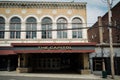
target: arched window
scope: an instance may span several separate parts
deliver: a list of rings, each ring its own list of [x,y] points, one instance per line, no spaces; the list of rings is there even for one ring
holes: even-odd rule
[[[26,38],[31,38],[32,39],[36,38],[37,32],[37,22],[35,18],[33,17],[29,17],[26,21]]]
[[[13,17],[10,21],[10,38],[20,38],[21,34],[21,22],[20,18],[16,17]]]
[[[67,29],[66,31],[67,27],[67,20],[64,18],[59,18],[57,21],[57,31],[58,29],[57,34],[57,38],[67,38]]]
[[[0,17],[0,38],[4,38],[5,28],[5,19],[2,17]]]
[[[74,18],[72,21],[72,30],[73,28],[72,33],[72,38],[82,38],[82,29],[79,29],[82,27],[82,23],[81,19],[77,18]]]
[[[42,21],[42,38],[46,39],[47,38],[52,38],[52,30],[51,32],[52,28],[52,20],[50,18],[46,17],[47,18],[43,18]]]

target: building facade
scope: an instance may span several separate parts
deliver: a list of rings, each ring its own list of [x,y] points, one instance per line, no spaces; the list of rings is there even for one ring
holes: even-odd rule
[[[0,4],[0,58],[0,69],[16,70],[19,72],[26,72],[47,71],[71,71],[80,72],[81,74],[85,74],[90,73],[89,62],[89,53],[94,52],[95,43],[89,43],[87,39],[87,30],[85,29],[79,29],[86,27],[86,15],[86,3],[78,2],[79,3],[65,2],[40,2],[20,1],[14,2],[10,1],[6,2],[7,1],[1,1]]]
[[[95,42],[100,43],[101,39],[100,41],[100,34],[99,33],[101,32],[100,27],[102,27],[102,33],[103,39],[103,43],[109,43],[109,32],[108,27],[109,29],[108,24],[108,11],[104,16],[100,17],[98,17],[98,21],[90,28],[89,28],[87,32],[88,32],[88,38],[89,42]],[[117,3],[119,4],[117,4],[111,9],[112,13],[112,24],[111,28],[112,26],[112,31],[113,43],[120,43],[120,18],[119,20],[120,16],[120,11],[119,13],[120,7],[120,2]]]
[[[88,30],[88,41],[91,42],[97,42],[97,45],[95,49],[95,53],[94,51],[90,56],[91,63],[91,67],[93,71],[102,71],[103,69],[103,65],[102,63],[104,59],[105,64],[105,68],[107,72],[107,74],[111,74],[110,63],[110,51],[109,36],[108,18],[108,12],[103,16],[102,17],[100,16],[98,17],[98,21],[90,28]],[[120,67],[120,10],[119,12],[120,8],[120,2],[119,2],[111,9],[112,13],[112,26],[109,27],[112,28],[112,36],[113,42],[114,58],[114,63],[115,73],[116,75],[120,75],[120,69],[117,67]]]

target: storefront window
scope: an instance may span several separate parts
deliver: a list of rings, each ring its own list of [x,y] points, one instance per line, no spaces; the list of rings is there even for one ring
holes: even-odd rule
[[[59,18],[57,21],[57,31],[58,29],[57,34],[57,38],[67,38],[67,20],[64,18]]]
[[[42,37],[43,39],[52,38],[52,20],[50,18],[46,17],[47,18],[42,19]]]
[[[93,71],[102,71],[102,58],[93,58]]]
[[[0,38],[4,38],[4,36],[5,30],[4,32],[5,28],[5,19],[2,17],[0,17]]]
[[[26,38],[31,38],[32,39],[36,38],[37,28],[37,23],[35,18],[31,17],[27,19],[26,24]]]
[[[74,18],[72,21],[72,30],[73,28],[72,33],[72,38],[82,38],[82,29],[79,29],[82,27],[82,23],[80,19],[78,18]]]
[[[16,17],[15,17],[11,19],[10,22],[10,38],[20,38],[21,34],[21,22],[20,18]]]

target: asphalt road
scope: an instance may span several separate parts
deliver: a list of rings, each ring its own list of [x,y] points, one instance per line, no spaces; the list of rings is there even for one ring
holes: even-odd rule
[[[70,79],[70,78],[46,78],[46,77],[44,78],[43,77],[20,77],[20,76],[18,77],[18,76],[0,76],[0,80],[86,80],[86,79]],[[87,80],[88,80],[88,79]]]

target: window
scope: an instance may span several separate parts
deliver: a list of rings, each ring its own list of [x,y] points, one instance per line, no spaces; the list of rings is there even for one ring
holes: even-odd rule
[[[17,17],[13,17],[10,21],[10,38],[20,38],[21,33],[20,29],[21,31],[21,22],[20,18]]]
[[[33,17],[29,17],[26,21],[26,38],[31,38],[32,39],[36,38],[37,28],[37,22],[35,18]]]
[[[116,35],[117,40],[120,40],[120,35]]]
[[[120,28],[120,24],[117,24],[116,26],[119,30]]]
[[[0,38],[4,38],[5,28],[5,19],[2,17],[0,17]]]
[[[101,71],[102,69],[102,58],[93,58],[93,70],[96,71]]]
[[[42,37],[43,39],[52,38],[52,20],[50,18],[46,17],[47,18],[42,19]]]
[[[91,38],[94,39],[94,36],[92,34]]]
[[[81,28],[82,27],[82,23],[80,19],[78,18],[74,18],[72,21],[72,30],[73,28],[72,33],[72,38],[82,38],[82,30],[78,28]]]
[[[57,31],[58,29],[57,34],[57,38],[67,38],[67,20],[64,18],[59,18],[57,21]]]

